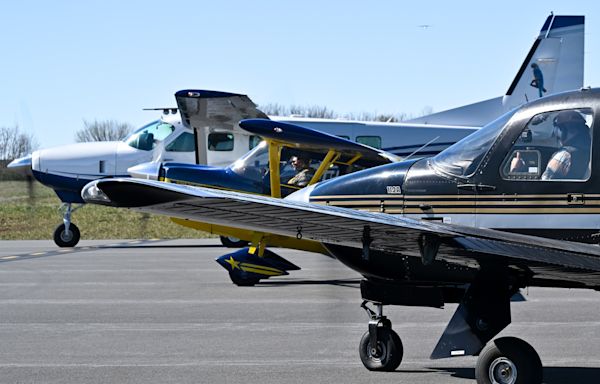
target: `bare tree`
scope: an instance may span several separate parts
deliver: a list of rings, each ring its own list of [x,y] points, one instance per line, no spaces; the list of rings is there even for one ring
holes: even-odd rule
[[[315,105],[311,106],[306,106],[294,105],[287,107],[277,103],[270,103],[263,106],[259,106],[259,109],[268,115],[277,116],[288,116],[295,115],[303,117],[316,118],[324,118],[333,119],[338,117],[338,114],[334,111],[324,106],[319,106]]]
[[[12,160],[30,153],[36,145],[33,135],[21,132],[16,124],[14,127],[0,127],[0,160]]]
[[[133,130],[133,126],[127,123],[123,123],[112,120],[95,120],[91,122],[84,120],[84,128],[76,132],[75,138],[77,142],[109,141],[116,141],[124,138]]]
[[[289,115],[289,108],[277,103],[269,103],[269,104],[258,106],[259,109],[263,112],[268,115],[275,116],[284,116]]]
[[[412,114],[402,113],[372,113],[368,112],[352,113],[341,115],[334,111],[324,106],[307,106],[293,105],[289,107],[276,103],[270,103],[259,107],[259,109],[268,115],[277,116],[291,116],[295,115],[303,117],[335,119],[342,117],[349,120],[364,121],[397,122],[408,120],[413,118]],[[433,113],[432,107],[425,107],[419,116],[422,116]]]

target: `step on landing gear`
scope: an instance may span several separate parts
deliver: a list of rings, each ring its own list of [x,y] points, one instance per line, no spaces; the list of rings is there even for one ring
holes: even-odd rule
[[[61,206],[61,210],[65,209],[64,210],[63,217],[63,223],[56,227],[55,231],[53,236],[55,244],[60,247],[73,247],[79,242],[80,238],[80,232],[78,228],[75,224],[71,223],[71,214],[76,210],[80,208],[81,206],[72,209],[72,203],[65,203]]]
[[[362,362],[367,369],[374,371],[393,371],[400,365],[403,355],[403,346],[400,337],[392,329],[391,321],[387,317],[383,316],[383,305],[379,303],[372,303],[376,306],[375,311],[366,306],[369,302],[365,300],[360,306],[367,312],[370,319],[369,324],[369,329],[362,337],[359,346],[359,354]]]

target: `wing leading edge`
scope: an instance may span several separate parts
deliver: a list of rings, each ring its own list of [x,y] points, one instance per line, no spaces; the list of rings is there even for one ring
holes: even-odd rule
[[[82,195],[86,202],[130,208],[151,213],[281,235],[306,239],[360,249],[364,247],[364,238],[368,237],[369,249],[423,258],[438,257],[456,263],[472,263],[483,257],[534,267],[545,266],[555,271],[558,279],[563,271],[566,278],[593,287],[600,287],[600,250],[599,246],[541,238],[498,231],[416,220],[402,217],[342,208],[233,192],[165,183],[148,180],[122,179],[106,179],[92,182],[84,188]],[[441,244],[458,252],[434,254],[420,251],[426,242]]]

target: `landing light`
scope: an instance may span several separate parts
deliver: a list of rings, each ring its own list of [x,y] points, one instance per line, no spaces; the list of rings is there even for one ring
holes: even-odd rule
[[[84,187],[82,191],[82,197],[85,201],[110,202],[110,200],[106,194],[98,188],[96,182],[94,182]]]

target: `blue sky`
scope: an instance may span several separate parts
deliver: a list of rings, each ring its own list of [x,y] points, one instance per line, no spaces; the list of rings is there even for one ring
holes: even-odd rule
[[[155,112],[144,112],[141,108],[175,106],[173,94],[179,89],[194,88],[246,93],[258,104],[272,103],[327,106],[341,114],[367,112],[420,114],[426,107],[438,111],[502,95],[507,89],[548,14],[577,14],[586,16],[585,85],[600,86],[600,4],[594,1],[505,1],[501,2],[467,1],[269,1],[111,1],[23,1],[4,2],[1,6],[0,40],[3,50],[0,78],[0,126],[15,126],[33,134],[41,147],[71,143],[84,120],[109,119],[140,125],[157,117]]]

